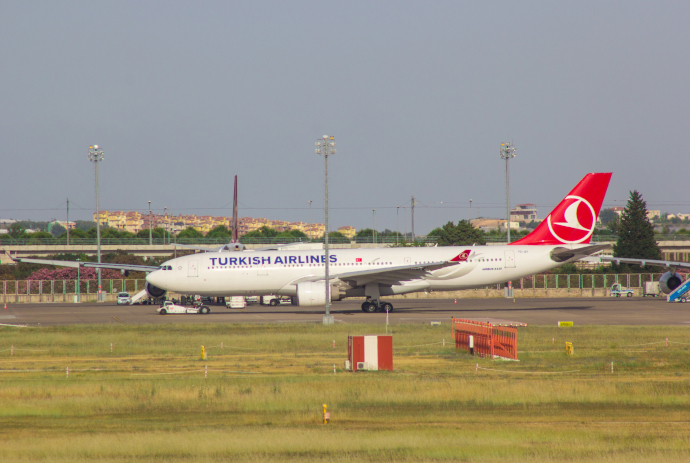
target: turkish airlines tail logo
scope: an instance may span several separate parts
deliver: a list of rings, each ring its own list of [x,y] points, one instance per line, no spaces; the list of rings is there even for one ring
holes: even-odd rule
[[[470,251],[469,249],[464,251],[449,261],[452,262],[466,262],[471,254],[471,249]]]
[[[612,173],[591,173],[586,175],[570,193],[562,200],[539,226],[531,233],[525,237],[510,244],[517,245],[548,245],[588,243],[596,225],[596,221],[610,181]]]

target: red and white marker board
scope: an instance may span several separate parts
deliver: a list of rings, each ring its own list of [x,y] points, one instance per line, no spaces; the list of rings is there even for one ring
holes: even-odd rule
[[[348,336],[348,357],[353,372],[357,371],[357,362],[363,362],[367,364],[367,369],[371,371],[382,370],[393,371],[393,359],[392,336]]]

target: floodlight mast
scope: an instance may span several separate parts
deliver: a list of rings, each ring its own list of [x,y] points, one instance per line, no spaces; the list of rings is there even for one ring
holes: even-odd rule
[[[325,229],[324,240],[325,262],[325,314],[323,318],[323,324],[328,325],[333,324],[334,320],[330,313],[331,289],[330,284],[329,263],[329,217],[328,194],[328,156],[336,153],[334,138],[333,136],[323,135],[323,137],[316,142],[316,153],[324,156],[325,162]]]
[[[507,234],[507,241],[508,245],[511,241],[510,236],[510,214],[509,191],[509,177],[508,164],[508,160],[515,157],[515,150],[514,146],[510,143],[502,143],[500,151],[500,157],[506,161],[506,196],[507,218],[506,226]]]
[[[95,170],[96,209],[97,239],[97,253],[98,263],[101,263],[100,225],[99,193],[98,164],[104,160],[104,155],[103,150],[99,149],[99,145],[93,145],[89,147],[88,159],[92,162],[94,162]],[[98,289],[97,302],[103,302],[104,298],[102,292],[102,286],[101,269],[100,266],[97,270],[98,280]]]

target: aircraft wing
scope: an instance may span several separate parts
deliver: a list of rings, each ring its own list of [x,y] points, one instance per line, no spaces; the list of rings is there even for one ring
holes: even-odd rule
[[[625,263],[636,264],[642,266],[649,265],[665,267],[673,267],[690,268],[690,262],[683,262],[659,260],[647,259],[625,258],[610,256],[593,256],[582,259],[582,261],[595,263],[606,262]]]
[[[209,252],[215,252],[220,251],[223,246],[217,247],[208,247],[202,246],[188,245],[176,243],[172,243],[173,246],[204,251]]]
[[[15,262],[33,263],[38,264],[68,267],[96,268],[133,271],[151,272],[159,269],[159,266],[148,266],[129,264],[105,263],[81,262],[43,259],[23,258],[14,258],[7,254],[9,258]]]
[[[340,280],[348,283],[353,286],[362,286],[368,283],[374,282],[385,285],[398,285],[405,281],[417,280],[426,276],[430,276],[432,271],[442,268],[459,264],[456,262],[441,261],[420,265],[420,264],[365,270],[343,273],[331,277],[331,280]],[[303,282],[313,282],[325,280],[323,276],[307,276],[290,283],[295,284]]]

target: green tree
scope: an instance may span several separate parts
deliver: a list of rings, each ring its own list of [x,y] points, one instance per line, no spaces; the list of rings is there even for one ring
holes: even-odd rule
[[[87,238],[87,234],[84,230],[77,228],[69,230],[70,238],[70,239],[77,238]],[[58,236],[58,238],[67,240],[66,239],[66,230],[65,232]]]
[[[602,225],[606,226],[609,222],[618,218],[618,214],[611,208],[607,208],[602,210],[599,215],[599,219],[600,219]]]
[[[139,230],[139,231],[136,235],[137,238],[149,239],[149,237],[162,239],[166,233],[164,229],[159,227],[155,227],[150,232],[148,228]]]
[[[40,231],[28,234],[27,235],[31,244],[37,243],[35,244],[41,243],[50,242],[54,240],[53,236],[49,233],[44,231]]]
[[[467,220],[460,220],[456,226],[451,220],[442,227],[432,230],[427,236],[438,236],[437,243],[441,246],[453,246],[460,245],[485,244],[484,234],[480,230],[476,228]]]
[[[266,226],[262,226],[259,230],[257,230],[246,233],[243,237],[248,238],[273,238],[278,235],[278,231],[272,228]]]
[[[11,224],[8,230],[9,230],[8,233],[11,238],[16,239],[26,238],[27,236],[25,229],[20,223],[14,222],[16,223]]]
[[[94,221],[87,221],[77,220],[75,223],[75,227],[86,232],[96,226],[96,222]]]
[[[232,235],[230,230],[224,225],[218,225],[208,232],[206,236],[207,238],[226,239],[231,239]]]
[[[193,227],[187,227],[186,229],[181,231],[177,236],[178,239],[189,238],[195,239],[198,238],[203,238],[204,236],[201,232],[197,230]]]
[[[655,239],[653,226],[647,217],[646,203],[642,198],[639,192],[633,190],[630,194],[630,198],[620,219],[620,225],[618,229],[618,240],[613,248],[614,256],[621,257],[661,260],[661,251]]]
[[[66,229],[61,225],[57,223],[53,223],[53,224],[50,228],[50,233],[55,237],[57,237],[66,232]]]
[[[363,228],[365,229],[361,229],[356,233],[355,237],[372,237],[374,234],[374,230],[369,228]],[[381,233],[377,233],[378,236]]]

